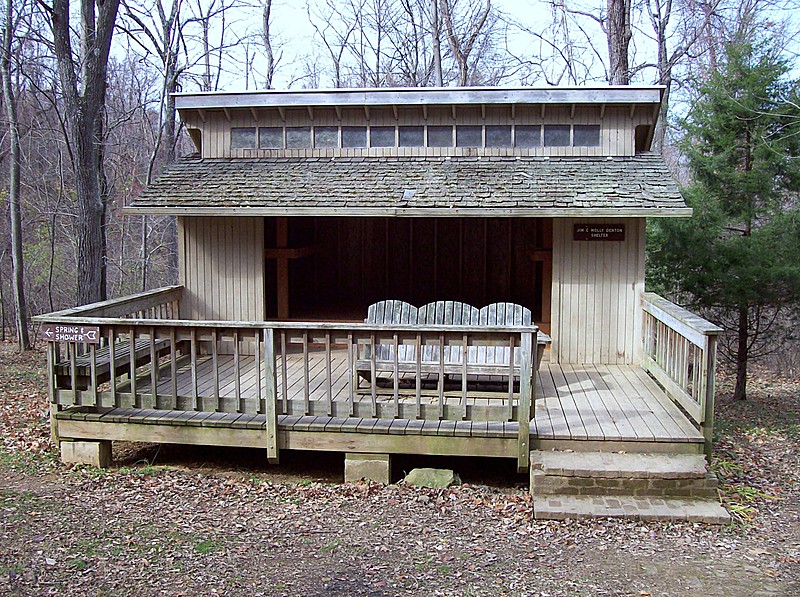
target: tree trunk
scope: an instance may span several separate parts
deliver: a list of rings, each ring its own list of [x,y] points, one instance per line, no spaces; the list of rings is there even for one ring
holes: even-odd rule
[[[5,103],[9,129],[11,158],[9,184],[9,204],[13,274],[13,289],[15,308],[15,317],[18,345],[21,351],[28,350],[30,346],[24,286],[24,271],[21,214],[20,200],[21,186],[20,175],[21,153],[15,94],[12,84],[11,61],[12,37],[12,0],[6,0],[2,55],[0,66],[2,77],[3,98]]]
[[[606,31],[609,55],[609,84],[614,85],[630,85],[629,52],[629,46],[632,35],[631,26],[631,5],[630,0],[607,0],[607,16]]]
[[[56,58],[67,127],[67,140],[71,154],[77,200],[77,303],[84,304],[103,300],[106,295],[105,238],[105,199],[107,191],[101,167],[102,153],[102,110],[105,99],[107,65],[119,0],[105,0],[96,4],[91,0],[81,0],[78,44],[78,51],[73,51],[73,29],[70,25],[71,10],[69,0],[54,0],[49,14],[53,32],[53,48]]]
[[[746,390],[749,334],[749,306],[740,306],[739,310],[738,325],[738,340],[736,366],[736,383],[733,396],[734,400],[747,400]]]
[[[441,87],[443,86],[441,43],[440,23],[438,7],[439,0],[431,0],[431,10],[432,14],[431,21],[431,25],[433,48],[434,82],[434,86]]]

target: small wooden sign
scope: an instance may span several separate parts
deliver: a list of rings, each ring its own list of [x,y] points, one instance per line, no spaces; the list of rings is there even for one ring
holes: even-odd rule
[[[77,326],[60,324],[56,325],[50,324],[46,324],[41,327],[40,334],[41,338],[47,341],[60,342],[71,342],[93,344],[100,344],[100,330],[99,326]]]
[[[573,241],[625,241],[625,224],[574,224]]]

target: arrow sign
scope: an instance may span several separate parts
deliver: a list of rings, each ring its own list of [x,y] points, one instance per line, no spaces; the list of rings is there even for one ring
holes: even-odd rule
[[[100,344],[100,330],[99,326],[84,326],[60,324],[43,324],[40,330],[40,334],[41,338],[47,341],[58,342],[68,342],[94,344]]]

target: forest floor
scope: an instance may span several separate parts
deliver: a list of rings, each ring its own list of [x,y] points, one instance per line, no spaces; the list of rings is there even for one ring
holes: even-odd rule
[[[0,595],[372,595],[421,594],[574,596],[578,595],[717,596],[800,595],[800,382],[757,373],[747,403],[732,403],[728,381],[722,377],[718,401],[719,439],[713,466],[722,480],[722,499],[735,519],[729,527],[606,520],[550,522],[532,520],[526,480],[492,461],[462,460],[451,462],[466,484],[445,490],[416,489],[404,485],[342,484],[343,456],[287,453],[280,467],[265,466],[261,451],[209,449],[138,444],[114,445],[114,466],[108,470],[62,466],[49,436],[42,353],[18,354],[8,344],[0,349]],[[406,470],[423,462],[410,459],[398,467]]]

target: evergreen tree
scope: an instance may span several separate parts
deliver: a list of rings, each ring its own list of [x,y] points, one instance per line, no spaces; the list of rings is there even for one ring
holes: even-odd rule
[[[685,119],[683,147],[694,180],[685,193],[688,204],[695,209],[692,219],[662,221],[652,224],[648,254],[651,280],[660,292],[677,293],[705,312],[710,313],[730,332],[737,371],[734,399],[746,399],[747,363],[770,338],[782,312],[800,301],[800,212],[795,194],[800,178],[800,116],[797,110],[797,83],[788,79],[789,66],[768,43],[729,44],[725,61],[700,89],[700,96]]]

